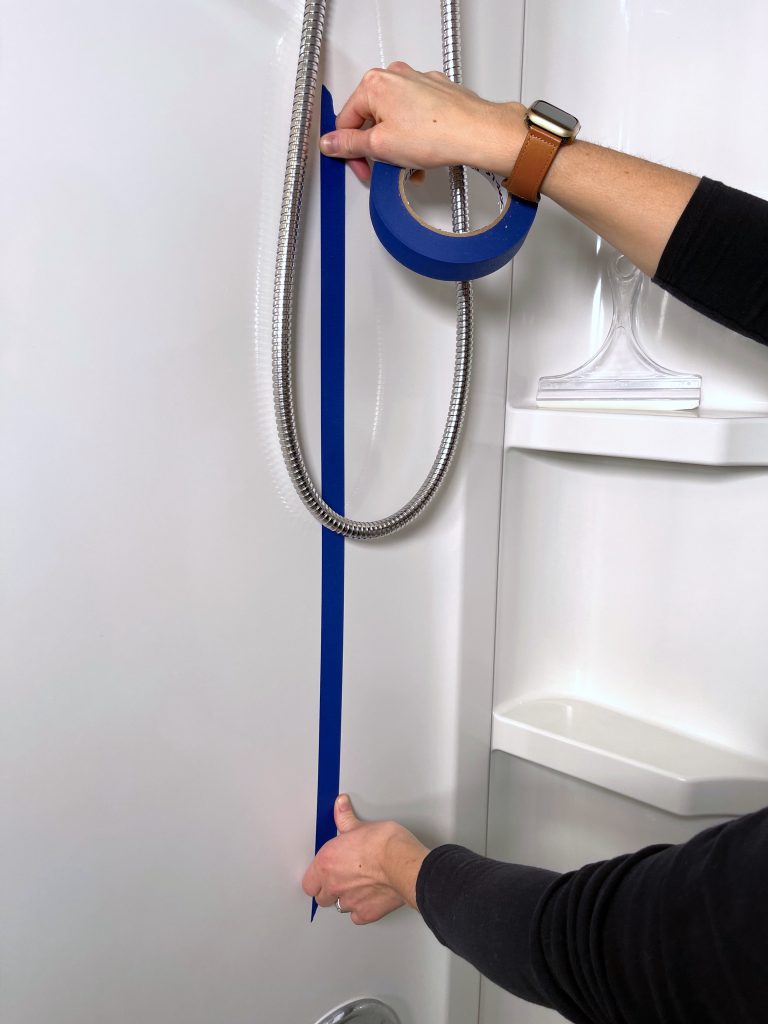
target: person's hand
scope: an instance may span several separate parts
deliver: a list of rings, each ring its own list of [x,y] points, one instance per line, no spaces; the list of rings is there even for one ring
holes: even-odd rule
[[[373,923],[405,903],[416,909],[415,889],[417,876],[428,849],[403,827],[392,821],[363,823],[355,815],[348,797],[343,793],[336,799],[334,815],[339,836],[326,843],[318,853],[304,875],[302,886],[306,894],[315,898],[320,907],[330,907],[338,898],[342,912],[349,913],[354,924]]]
[[[368,180],[370,173],[367,158],[420,169],[457,164],[473,165],[505,175],[510,173],[526,134],[523,116],[525,108],[519,103],[492,103],[451,82],[439,71],[417,72],[404,62],[395,62],[386,69],[374,69],[367,72],[338,115],[336,130],[321,137],[320,148],[324,154],[350,160],[352,168],[360,180]]]

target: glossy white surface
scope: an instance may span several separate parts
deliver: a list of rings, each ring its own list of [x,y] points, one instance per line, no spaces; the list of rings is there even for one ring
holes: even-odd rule
[[[768,763],[694,739],[679,732],[582,700],[552,698],[517,701],[495,709],[491,747],[677,815],[738,815],[757,810],[768,804]]]
[[[531,237],[515,263],[509,381],[508,442],[540,451],[506,451],[496,666],[496,703],[555,693],[601,702],[761,758],[768,749],[768,710],[764,701],[762,627],[767,611],[762,566],[768,543],[762,510],[768,500],[768,477],[759,466],[738,468],[738,462],[762,462],[760,435],[768,402],[768,351],[694,313],[647,281],[641,299],[640,334],[663,364],[703,373],[703,414],[637,415],[531,409],[538,376],[577,365],[605,336],[602,260],[593,235],[549,203],[543,203]],[[523,97],[545,96],[579,115],[586,137],[684,167],[693,167],[760,194],[759,161],[747,148],[748,111],[729,99],[729,75],[737,73],[747,93],[763,79],[759,49],[743,45],[768,29],[768,12],[753,5],[737,5],[725,21],[717,3],[600,0],[587,8],[560,0],[547,0],[527,7]],[[711,127],[714,120],[728,120],[735,137],[733,148],[721,145]],[[669,456],[682,460],[729,464],[731,468],[642,461]],[[668,103],[671,82],[676,83],[674,109]],[[548,448],[586,454],[554,454]]]
[[[529,240],[515,262],[508,399],[508,443],[505,464],[495,675],[495,706],[554,697],[591,702],[763,761],[768,760],[768,712],[765,651],[768,476],[763,468],[648,461],[672,457],[688,462],[762,462],[762,419],[768,411],[768,351],[708,321],[646,281],[640,298],[639,333],[651,356],[665,366],[702,374],[702,418],[532,411],[539,376],[570,371],[598,350],[608,330],[610,307],[599,244],[591,233],[550,203],[543,202]],[[583,124],[583,137],[718,179],[765,197],[765,141],[753,138],[751,104],[738,99],[764,94],[763,40],[768,32],[768,10],[757,3],[723,6],[713,0],[598,0],[589,4],[544,0],[527,5],[522,96],[527,103],[541,96],[575,113]],[[504,754],[495,754],[490,800],[489,853],[562,871],[657,841],[682,841],[709,821],[674,817]],[[534,1024],[561,1019],[483,984],[482,1024]],[[723,421],[723,410],[758,419]]]
[[[602,703],[759,758],[768,752],[768,716],[766,712],[764,627],[766,608],[764,567],[768,552],[768,528],[765,521],[766,477],[761,469],[701,467],[600,457],[508,452],[497,635],[496,703],[555,694]]]
[[[270,352],[272,265],[301,4],[296,0],[5,0],[0,9],[0,555],[0,611],[3,1024],[132,1024],[137,1020],[179,1024],[307,1024],[357,994],[380,995],[407,1024],[466,1024],[477,1016],[478,980],[405,911],[364,931],[330,910],[313,925],[298,883],[313,847],[317,716],[320,533],[289,490],[272,427]],[[766,481],[762,473],[507,452],[497,654],[498,700],[553,692],[609,703],[759,757],[768,745],[763,656]],[[485,830],[509,274],[478,283],[477,355],[467,433],[449,490],[414,532],[375,546],[348,546],[342,781],[365,816],[397,816],[431,843],[453,840],[481,849]],[[527,7],[524,99],[545,95],[580,114],[585,136],[703,171],[759,193],[765,189],[748,105],[731,104],[731,92],[761,94],[762,50],[768,15],[761,6],[696,2],[542,0]],[[347,337],[348,512],[361,516],[387,511],[419,483],[434,451],[446,409],[453,343],[452,288],[416,281],[380,251],[367,222],[367,192],[349,181]],[[501,754],[491,784],[490,853],[562,869],[661,838],[682,839],[695,826]],[[593,235],[546,206],[516,266],[509,402],[531,402],[539,375],[573,367],[600,344],[607,325]],[[703,373],[706,408],[768,412],[768,354],[648,288],[641,317],[642,335],[660,361]],[[365,68],[401,57],[424,69],[440,65],[439,3],[333,1],[324,79],[342,99]],[[523,3],[464,4],[466,82],[494,99],[518,96]],[[316,174],[307,194],[297,334],[300,419],[314,469],[318,455]],[[484,1023],[546,1019],[484,989]],[[663,117],[672,84],[685,119]],[[728,147],[711,135],[714,118],[732,126]]]
[[[596,412],[510,407],[507,412],[505,444],[508,448],[536,451],[597,455],[698,465],[729,466],[768,466],[768,417],[756,414],[706,412],[702,413],[656,413]]]
[[[0,225],[0,476],[2,748],[2,1024],[125,1024],[150,1020],[168,1024],[306,1024],[361,993],[384,998],[407,1024],[463,1024],[477,1012],[478,976],[450,959],[411,912],[362,931],[331,909],[309,924],[309,902],[298,887],[314,843],[319,645],[320,531],[288,489],[272,426],[270,355],[273,259],[301,5],[295,0],[114,0],[7,0],[2,6]],[[509,274],[479,286],[474,392],[466,435],[452,483],[434,511],[412,533],[377,546],[348,547],[342,780],[364,815],[397,816],[433,842],[451,838],[480,847],[484,840]],[[389,509],[416,486],[433,456],[447,404],[453,348],[453,288],[417,282],[380,250],[368,223],[366,190],[349,181],[347,334],[348,511],[361,515]],[[329,18],[324,76],[340,101],[367,67],[402,56],[426,68],[440,64],[439,4],[336,2]],[[500,98],[518,89],[521,4],[465,12],[467,81]],[[316,467],[318,418],[316,162],[313,156],[300,277],[297,371],[302,431]]]

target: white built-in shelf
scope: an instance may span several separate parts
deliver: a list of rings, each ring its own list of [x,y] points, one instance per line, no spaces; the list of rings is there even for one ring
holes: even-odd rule
[[[506,448],[527,450],[610,456],[624,458],[719,466],[768,466],[768,415],[732,412],[689,412],[665,413],[589,411],[532,407],[509,407],[507,411]]]
[[[569,698],[517,700],[494,710],[492,742],[493,748],[678,815],[741,815],[768,805],[768,763],[587,702]]]

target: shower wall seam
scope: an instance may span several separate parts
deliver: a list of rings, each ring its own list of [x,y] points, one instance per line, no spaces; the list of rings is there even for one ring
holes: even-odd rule
[[[507,473],[507,461],[505,457],[505,451],[503,443],[500,455],[501,463],[501,477],[498,498],[496,546],[496,574],[495,581],[494,618],[492,634],[493,648],[491,662],[491,704],[488,725],[488,759],[486,779],[486,806],[484,854],[488,853],[490,810],[490,788],[492,745],[493,709],[495,705],[496,687],[496,641],[498,630],[501,542],[503,523],[502,517]],[[506,410],[509,403],[509,370],[511,355],[512,308],[515,264],[512,260],[507,312],[507,356],[505,364],[505,386],[504,420],[506,426]],[[518,90],[518,100],[522,100],[522,95],[525,67],[525,46],[527,15],[527,0],[523,0],[520,39],[520,74]],[[478,989],[477,1019],[480,1024],[482,1011],[483,980],[481,979]]]

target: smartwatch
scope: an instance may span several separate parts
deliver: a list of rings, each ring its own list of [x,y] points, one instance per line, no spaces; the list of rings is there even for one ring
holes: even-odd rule
[[[539,201],[541,185],[561,145],[568,144],[575,139],[580,129],[580,123],[574,116],[546,101],[538,100],[527,109],[525,116],[528,133],[511,173],[501,184],[510,194],[535,203]]]

